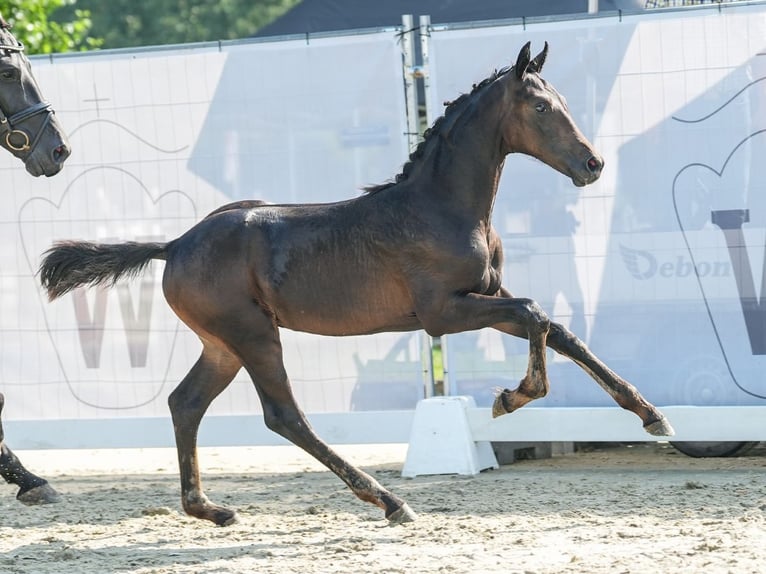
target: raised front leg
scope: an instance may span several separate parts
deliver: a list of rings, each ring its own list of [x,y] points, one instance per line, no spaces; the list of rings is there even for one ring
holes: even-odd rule
[[[50,486],[46,480],[34,474],[26,469],[18,458],[4,442],[4,433],[0,419],[0,474],[6,482],[17,485],[19,489],[16,499],[27,505],[32,505],[54,503],[60,500],[59,494]],[[0,392],[0,414],[4,405],[4,397]]]
[[[667,419],[657,408],[646,400],[635,387],[620,377],[593,354],[585,343],[563,326],[557,323],[551,323],[547,338],[547,345],[551,348],[574,361],[594,379],[621,407],[634,413],[641,418],[645,430],[650,434],[658,436],[671,436],[675,433]],[[506,408],[515,392],[506,389],[498,395],[493,406],[493,415],[497,416],[513,410]],[[524,332],[517,324],[504,323],[493,326],[498,330],[515,336],[526,337]],[[510,293],[502,288],[501,297],[511,297]]]
[[[550,323],[549,319],[541,307],[531,299],[504,297],[503,298],[472,293],[453,296],[445,305],[429,307],[425,312],[417,313],[426,331],[433,335],[473,330],[502,323],[529,340],[529,356],[526,374],[515,390],[504,390],[498,397],[493,407],[493,417],[515,411],[532,400],[545,396],[549,389],[546,364],[546,346]]]
[[[526,374],[519,384],[517,388],[513,390],[505,389],[497,396],[492,409],[493,418],[515,411],[531,401],[546,396],[549,390],[549,382],[547,378],[546,361],[544,349],[546,344],[548,333],[542,335],[540,344],[533,344],[530,338],[530,345],[529,360]],[[538,345],[544,350],[538,351]]]

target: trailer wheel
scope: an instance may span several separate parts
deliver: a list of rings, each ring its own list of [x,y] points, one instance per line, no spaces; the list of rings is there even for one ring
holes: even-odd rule
[[[727,442],[675,442],[671,441],[670,444],[683,454],[693,457],[727,457],[742,456],[759,444],[759,441],[751,442],[739,442],[735,441]]]

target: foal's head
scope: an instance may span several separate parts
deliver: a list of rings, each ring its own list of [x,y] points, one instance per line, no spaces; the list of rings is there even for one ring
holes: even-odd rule
[[[510,152],[521,152],[539,159],[572,179],[574,185],[583,186],[598,180],[603,166],[603,160],[573,121],[565,99],[547,82],[540,75],[548,50],[547,42],[541,53],[534,58],[530,58],[530,43],[526,43],[520,52],[515,65],[506,77],[509,112],[505,117],[506,123],[504,133],[505,143]]]
[[[43,98],[40,90],[32,74],[30,63],[23,53],[23,45],[17,41],[10,31],[10,26],[0,17],[0,147],[4,148],[23,161],[28,172],[35,176],[43,175],[50,176],[59,172],[70,153],[69,143],[50,105]]]

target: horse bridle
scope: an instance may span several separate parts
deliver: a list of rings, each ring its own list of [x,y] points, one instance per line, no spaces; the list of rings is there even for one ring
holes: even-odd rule
[[[50,122],[53,113],[52,104],[42,101],[23,110],[9,116],[5,112],[0,105],[0,137],[4,137],[6,146],[14,152],[31,154],[39,141],[45,129]],[[32,141],[26,132],[15,127],[39,113],[45,113],[46,117]],[[23,53],[24,49],[23,44],[19,43],[16,45],[0,44],[0,51]],[[21,144],[13,142],[12,137],[21,138]]]

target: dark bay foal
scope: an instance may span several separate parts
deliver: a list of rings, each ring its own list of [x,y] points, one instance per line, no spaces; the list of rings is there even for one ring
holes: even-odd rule
[[[225,525],[237,519],[234,510],[211,503],[202,490],[196,447],[198,426],[210,403],[227,387],[241,368],[246,369],[260,398],[267,426],[308,452],[337,474],[359,498],[377,505],[393,523],[415,518],[405,502],[341,457],[315,434],[294,398],[282,358],[280,328],[336,336],[423,329],[432,336],[491,327],[529,340],[529,366],[517,389],[501,391],[492,409],[495,417],[510,412],[547,393],[546,345],[575,361],[623,407],[637,414],[648,433],[668,436],[674,431],[659,411],[590,352],[583,342],[561,325],[552,322],[533,299],[513,297],[502,285],[502,245],[491,223],[492,210],[506,154],[522,153],[534,156],[570,178],[577,187],[597,181],[604,162],[571,119],[565,100],[540,75],[548,49],[531,59],[529,43],[522,48],[514,66],[499,71],[447,106],[444,116],[436,121],[394,182],[371,188],[361,197],[330,204],[268,205],[258,201],[242,201],[217,209],[182,236],[167,243],[134,243],[103,244],[81,241],[60,241],[46,253],[40,269],[41,282],[52,300],[80,286],[106,284],[140,273],[152,259],[165,260],[163,291],[172,309],[200,338],[203,350],[195,365],[169,397],[179,460],[183,508],[191,515]]]

